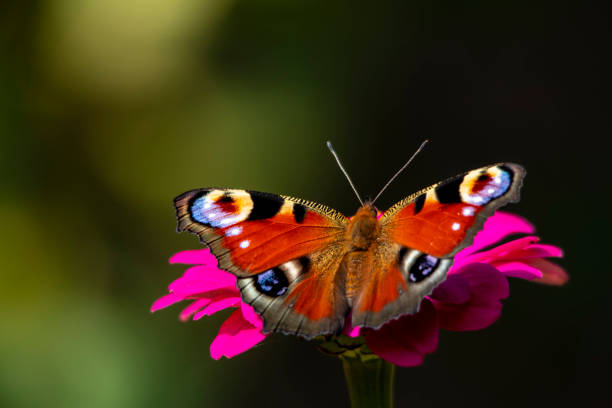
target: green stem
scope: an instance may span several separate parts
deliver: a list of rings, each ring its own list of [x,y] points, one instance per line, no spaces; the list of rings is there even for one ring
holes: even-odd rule
[[[395,366],[379,358],[373,358],[365,360],[358,358],[353,358],[341,357],[351,402],[351,408],[393,408],[393,389]]]

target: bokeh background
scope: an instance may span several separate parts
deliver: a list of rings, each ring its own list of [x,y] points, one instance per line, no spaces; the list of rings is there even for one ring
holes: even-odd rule
[[[397,407],[472,406],[610,406],[609,375],[599,373],[610,368],[610,274],[607,254],[610,239],[609,112],[603,87],[609,73],[600,63],[608,52],[605,13],[588,2],[492,1],[315,2],[270,0],[42,0],[1,3],[0,26],[0,407],[283,407],[348,406],[340,362],[321,354],[305,340],[278,335],[238,358],[213,361],[207,349],[226,313],[196,322],[178,322],[179,306],[150,315],[149,306],[184,269],[166,263],[170,254],[200,245],[193,236],[176,234],[172,198],[191,187],[224,186],[282,193],[322,202],[351,215],[358,203],[323,143],[332,140],[363,196],[373,196],[425,137],[432,142],[376,204],[383,209],[412,192],[457,173],[497,161],[517,161],[529,170],[520,203],[507,208],[534,221],[543,240],[566,249],[562,263],[572,276],[569,285],[558,289],[514,280],[500,320],[484,332],[442,334],[439,348],[421,367],[397,370]]]

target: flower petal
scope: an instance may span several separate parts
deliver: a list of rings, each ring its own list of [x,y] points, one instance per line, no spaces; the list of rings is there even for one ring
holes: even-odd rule
[[[496,268],[506,276],[530,280],[543,277],[540,270],[523,262],[515,261],[513,262],[505,262],[497,263],[499,262],[492,263]]]
[[[179,252],[175,254],[169,259],[169,263],[173,264],[177,263],[199,265],[206,265],[216,267],[217,265],[217,261],[215,257],[211,253],[209,249],[200,249],[196,250],[188,250]]]
[[[230,316],[221,326],[217,335],[211,344],[210,348],[211,358],[218,360],[223,356],[230,358],[251,348],[263,340],[266,336],[262,334],[260,330],[252,326],[243,316],[241,310],[236,310]]]
[[[242,302],[241,301],[240,305],[243,316],[250,324],[257,328],[261,330],[263,327],[263,321],[261,317],[256,313],[252,307],[246,303]]]
[[[455,257],[456,261],[460,260],[471,254],[497,242],[509,235],[518,233],[531,234],[535,231],[535,227],[525,219],[513,214],[498,211],[486,220],[482,230],[476,234],[472,245],[459,252]]]
[[[202,310],[197,313],[193,316],[193,320],[198,320],[204,316],[208,316],[212,315],[217,312],[230,307],[238,307],[240,304],[240,297],[228,297],[223,295],[215,298],[211,300],[209,304]]]
[[[563,257],[563,252],[561,248],[552,245],[540,244],[533,244],[523,248],[525,249],[518,250],[512,253],[512,256],[516,258],[537,258],[558,257]]]
[[[378,356],[394,364],[401,366],[414,366],[419,365],[423,362],[425,354],[433,352],[437,348],[439,327],[436,311],[430,300],[424,298],[419,312],[414,315],[407,315],[389,322],[377,330],[364,330],[367,346]]]
[[[529,265],[538,269],[543,274],[542,278],[537,278],[532,281],[544,284],[553,285],[559,286],[565,284],[569,279],[567,272],[560,266],[554,263],[544,259],[534,259],[526,261]]]
[[[539,238],[536,236],[527,236],[503,244],[486,251],[475,253],[463,258],[459,264],[455,263],[451,269],[470,263],[482,262],[487,263],[500,259],[513,259],[515,258],[514,254],[522,250],[531,246],[537,242],[539,242]]]
[[[191,316],[210,303],[210,299],[204,298],[206,299],[198,299],[181,311],[179,317],[181,321],[187,321]]]
[[[239,292],[236,286],[236,277],[230,273],[214,268],[207,266],[196,266],[190,268],[179,278],[172,282],[169,286],[169,291],[186,296],[190,296],[196,294],[214,290],[225,289],[234,290],[237,294]]]
[[[180,301],[184,300],[184,297],[182,296],[177,295],[173,293],[164,296],[155,301],[151,307],[150,311],[153,312],[167,307],[171,305]]]
[[[430,297],[439,301],[451,303],[466,303],[470,298],[470,289],[469,282],[459,274],[455,273],[456,274],[449,274],[446,280],[436,287]]]
[[[489,326],[500,317],[502,305],[500,301],[508,296],[509,290],[507,279],[491,265],[485,264],[468,264],[463,267],[457,273],[469,282],[470,292],[470,300],[461,304],[445,302],[432,299],[439,316],[440,326],[446,330],[461,331],[479,330]]]

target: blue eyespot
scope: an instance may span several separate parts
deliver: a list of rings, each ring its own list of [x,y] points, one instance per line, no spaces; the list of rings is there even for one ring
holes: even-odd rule
[[[259,292],[269,296],[276,297],[283,295],[288,290],[289,283],[284,272],[278,268],[272,268],[260,274],[255,277],[255,287]]]
[[[425,254],[419,256],[411,267],[409,273],[409,280],[416,283],[422,281],[435,271],[440,261],[439,259],[433,256]]]
[[[495,176],[492,176],[488,174],[484,174],[478,177],[475,184],[472,188],[471,193],[464,197],[464,201],[470,204],[482,206],[506,193],[509,189],[512,183],[511,173],[501,170],[499,174]]]

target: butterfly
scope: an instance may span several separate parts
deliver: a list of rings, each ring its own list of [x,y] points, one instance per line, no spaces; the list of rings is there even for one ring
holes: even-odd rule
[[[525,170],[519,164],[501,163],[473,170],[433,185],[407,197],[380,214],[371,202],[365,202],[350,219],[325,205],[287,196],[239,189],[206,188],[189,191],[174,199],[179,231],[188,231],[198,236],[217,258],[219,267],[235,275],[242,298],[263,318],[263,333],[279,332],[298,335],[309,339],[320,335],[340,333],[348,316],[354,327],[375,329],[403,315],[416,313],[423,298],[444,280],[456,254],[469,245],[488,217],[504,204],[518,201]]]

